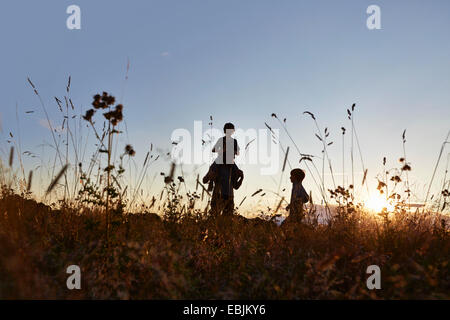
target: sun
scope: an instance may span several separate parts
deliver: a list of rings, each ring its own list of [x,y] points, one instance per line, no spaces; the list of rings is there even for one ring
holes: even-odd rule
[[[375,211],[376,212],[381,212],[385,207],[388,211],[392,211],[394,208],[394,206],[386,200],[386,198],[381,195],[377,193],[376,195],[372,195],[369,199],[365,201],[365,206],[371,210]]]

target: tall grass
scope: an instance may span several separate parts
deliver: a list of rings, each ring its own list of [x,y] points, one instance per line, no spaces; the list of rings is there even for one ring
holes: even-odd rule
[[[400,213],[380,220],[359,210],[350,215],[333,217],[327,225],[319,223],[313,211],[308,211],[302,223],[277,226],[272,222],[259,219],[246,219],[240,216],[211,219],[199,212],[182,210],[182,203],[176,194],[177,183],[166,187],[173,192],[166,204],[164,221],[157,215],[149,213],[126,215],[119,221],[113,219],[108,243],[103,236],[104,212],[87,208],[81,213],[68,207],[57,210],[10,193],[4,189],[0,202],[0,298],[39,299],[449,299],[449,277],[450,236],[445,224],[426,217],[415,217]],[[66,290],[66,268],[73,264],[80,265],[82,272],[82,290]],[[366,267],[373,264],[380,266],[382,273],[382,290],[368,290],[366,286]]]

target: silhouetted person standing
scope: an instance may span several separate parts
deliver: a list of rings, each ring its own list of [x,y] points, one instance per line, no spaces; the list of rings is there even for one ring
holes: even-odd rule
[[[290,203],[288,207],[289,209],[289,215],[288,220],[292,221],[296,221],[298,222],[302,220],[304,215],[303,205],[309,201],[309,197],[307,193],[302,184],[305,177],[305,172],[298,168],[296,168],[291,171],[290,175],[290,179],[292,183],[292,189]]]
[[[234,211],[234,189],[238,189],[242,183],[243,179],[243,172],[238,168],[234,162],[235,155],[239,155],[239,147],[237,141],[231,137],[235,131],[233,123],[226,123],[224,127],[225,136],[219,139],[211,151],[219,154],[211,166],[207,174],[203,179],[203,183],[210,183],[210,186],[214,185],[211,201],[211,214],[214,216],[221,215],[232,215]]]

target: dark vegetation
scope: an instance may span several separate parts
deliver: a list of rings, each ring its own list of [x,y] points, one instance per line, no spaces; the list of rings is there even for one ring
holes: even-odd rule
[[[302,223],[288,222],[279,227],[271,221],[283,202],[265,218],[247,219],[237,214],[231,217],[210,217],[206,209],[199,210],[195,203],[205,196],[205,188],[200,184],[202,195],[180,191],[185,184],[184,177],[174,178],[174,166],[164,178],[166,185],[160,197],[158,216],[154,198],[143,210],[128,213],[153,155],[148,153],[138,180],[139,185],[129,197],[123,182],[124,160],[135,155],[132,145],[126,145],[117,162],[113,156],[115,135],[121,134],[117,126],[123,119],[123,106],[107,93],[94,96],[93,106],[81,119],[93,130],[96,141],[96,150],[92,159],[84,169],[79,148],[74,151],[75,159],[71,162],[68,150],[61,149],[60,138],[52,132],[56,151],[55,162],[60,168],[47,189],[47,196],[58,190],[59,202],[49,205],[38,202],[31,192],[32,171],[26,177],[22,166],[22,179],[13,173],[14,147],[10,148],[9,167],[1,166],[2,185],[0,199],[0,299],[39,299],[375,299],[450,299],[450,233],[445,217],[433,210],[406,210],[410,200],[408,173],[411,169],[405,150],[398,169],[385,171],[378,177],[378,192],[394,205],[392,211],[385,208],[377,214],[369,213],[354,199],[353,154],[353,137],[357,138],[353,120],[354,105],[347,112],[351,121],[352,143],[352,184],[347,187],[337,185],[328,191],[325,187],[324,171],[327,166],[333,172],[327,149],[330,145],[328,128],[323,132],[318,128],[317,138],[323,143],[322,174],[315,164],[314,156],[302,154],[285,127],[286,119],[279,121],[299,153],[318,189],[329,214],[325,223],[320,223],[314,206],[310,206]],[[66,286],[66,268],[74,263],[82,269],[82,290],[68,290]],[[382,290],[368,290],[366,286],[366,267],[377,264],[381,269]],[[60,99],[55,99],[67,122],[72,117],[73,104],[69,97],[65,97],[66,113]],[[449,200],[448,183],[445,178],[438,206],[444,209]],[[103,110],[103,130],[96,127],[94,119]],[[66,147],[73,139],[73,132],[66,126]],[[76,188],[70,188],[70,172],[81,185]],[[29,80],[46,114],[45,107],[33,83]],[[366,185],[367,172],[360,156],[364,173],[362,185]],[[315,115],[307,112],[317,124]],[[344,142],[345,128],[341,128]],[[332,215],[330,202],[334,204]]]

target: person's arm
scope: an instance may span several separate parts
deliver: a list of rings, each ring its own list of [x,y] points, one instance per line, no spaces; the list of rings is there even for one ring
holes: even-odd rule
[[[218,139],[218,140],[214,146],[212,150],[213,153],[221,153],[222,149],[220,144],[222,139]]]
[[[235,147],[236,151],[235,152],[236,156],[239,156],[240,152],[240,150],[239,146],[237,142],[237,140],[235,140]]]
[[[306,204],[308,201],[309,203],[309,196],[307,192],[306,191],[303,186],[301,186],[300,191],[300,197],[303,203]]]
[[[291,211],[292,205],[295,199],[295,186],[293,185],[292,187],[291,196],[288,204],[286,208],[287,211]]]

